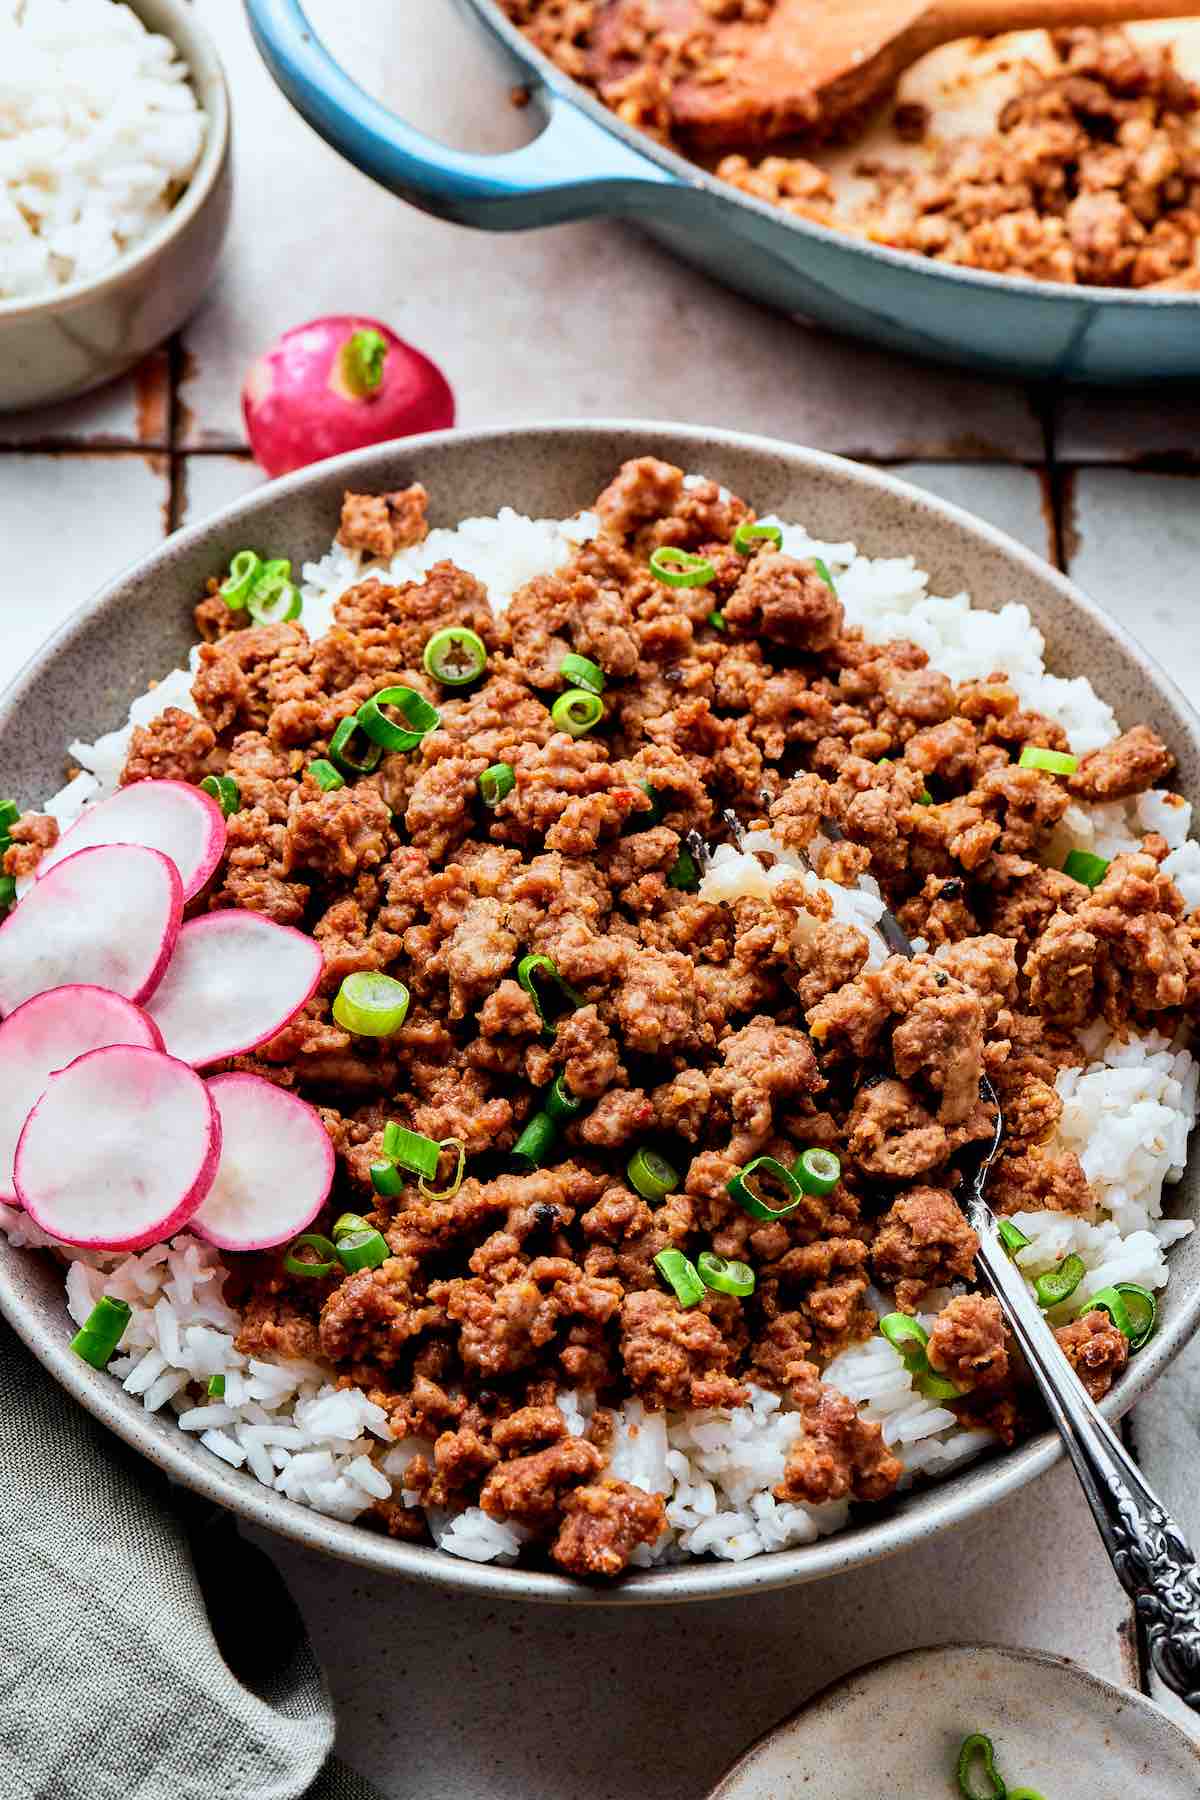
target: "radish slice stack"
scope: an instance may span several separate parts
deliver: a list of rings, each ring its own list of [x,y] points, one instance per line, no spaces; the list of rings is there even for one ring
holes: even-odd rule
[[[251,911],[231,910],[206,914],[183,926],[173,958],[147,1009],[161,1031],[167,1051],[198,1068],[251,1051],[277,1034],[311,997],[323,972],[323,956],[313,939]]]
[[[176,865],[182,882],[184,901],[190,901],[206,884],[218,866],[226,844],[227,827],[219,805],[198,787],[171,780],[146,780],[118,790],[113,796],[86,809],[80,818],[41,859],[35,875],[39,881],[61,862],[82,849],[103,845],[132,844],[160,851]]]
[[[219,1248],[235,1251],[261,1250],[289,1241],[313,1222],[328,1196],[336,1167],[333,1147],[319,1115],[310,1105],[263,1079],[247,1073],[231,1073],[212,1078],[206,1085],[222,1121],[222,1150],[220,1166],[210,1192],[191,1221],[191,1230]]]
[[[91,1051],[54,1075],[24,1126],[15,1155],[15,1182],[18,1198],[36,1224],[50,1235],[86,1248],[134,1251],[162,1241],[187,1224],[211,1188],[220,1161],[221,1118],[204,1082],[186,1065],[154,1049],[137,1046],[114,1046]]]
[[[116,993],[95,986],[73,985],[50,990],[25,1002],[0,1025],[0,1199],[14,1199],[13,1164],[18,1141],[29,1114],[54,1073],[90,1051],[119,1043],[161,1050],[163,1041],[157,1028],[144,1012]]]

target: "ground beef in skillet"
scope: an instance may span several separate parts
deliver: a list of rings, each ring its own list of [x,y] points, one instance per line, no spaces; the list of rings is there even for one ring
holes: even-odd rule
[[[247,1353],[325,1358],[424,1445],[405,1478],[432,1505],[477,1505],[530,1531],[550,1560],[578,1575],[613,1575],[662,1532],[662,1502],[610,1473],[611,1408],[634,1397],[651,1409],[738,1405],[753,1382],[778,1390],[803,1416],[779,1497],[879,1501],[895,1488],[901,1464],[821,1372],[874,1328],[872,1283],[893,1307],[919,1309],[932,1289],[973,1281],[976,1240],[955,1198],[955,1154],[993,1129],[978,1083],[986,1069],[1002,1097],[1008,1134],[992,1187],[997,1208],[1092,1214],[1095,1201],[1077,1158],[1055,1144],[1057,1068],[1083,1060],[1073,1027],[1095,1016],[1173,1034],[1200,997],[1200,937],[1152,839],[1088,889],[1040,861],[1069,798],[1139,793],[1171,768],[1170,752],[1143,726],[1090,756],[1067,782],[1016,766],[1024,743],[1061,743],[1000,676],[954,688],[913,644],[866,645],[814,568],[762,546],[741,557],[728,548],[746,503],[648,456],[625,465],[597,501],[603,533],[494,616],[479,581],[443,562],[423,582],[391,587],[369,576],[339,600],[335,629],[314,645],[296,623],[221,632],[206,596],[196,716],[175,711],[134,735],[124,779],[232,771],[242,792],[223,863],[194,908],[247,906],[313,933],[327,965],[317,994],[276,1040],[237,1060],[319,1104],[339,1158],[332,1213],[351,1207],[379,1226],[391,1253],[381,1268],[315,1282],[286,1275],[278,1253],[237,1259],[229,1283]],[[929,951],[870,964],[868,940],[798,878],[720,905],[669,879],[681,856],[766,825],[844,880],[868,870]],[[1010,1438],[1031,1422],[994,1302],[966,1292],[936,1319],[929,1357],[965,1390],[959,1410]],[[306,771],[344,715],[397,679],[428,693],[442,717],[418,748],[327,795]],[[468,1177],[451,1197],[375,1195],[370,1178],[388,1120],[467,1146]],[[791,1159],[811,1144],[836,1150],[842,1178],[777,1220],[748,1217],[727,1182],[751,1156]],[[350,1036],[329,1012],[341,979],[357,968],[395,972],[413,992],[404,1031],[385,1043]],[[756,1292],[681,1305],[653,1261],[667,1247],[748,1260]],[[556,731],[548,713],[568,651],[605,665],[607,721],[580,740]],[[422,644],[447,622],[480,630],[490,669],[476,689],[443,693],[419,673]],[[1103,1314],[1086,1314],[1058,1335],[1091,1392],[1107,1391],[1127,1353]],[[507,1154],[556,1079],[580,1104],[541,1170],[513,1173]],[[664,543],[712,556],[716,589],[666,589],[646,574],[648,554]],[[516,973],[529,951],[550,955],[572,994],[550,1030]],[[657,1147],[678,1173],[663,1200],[636,1193],[626,1163],[640,1145]],[[27,874],[56,831],[35,815],[15,825],[6,858]],[[477,772],[501,758],[517,771],[513,789],[492,812],[476,804]],[[593,1389],[600,1405],[584,1437],[567,1435],[556,1392]],[[390,1503],[375,1509],[378,1528],[409,1536],[415,1526]],[[371,530],[378,508],[354,506],[346,530]],[[846,836],[830,848],[820,832],[831,818]]]

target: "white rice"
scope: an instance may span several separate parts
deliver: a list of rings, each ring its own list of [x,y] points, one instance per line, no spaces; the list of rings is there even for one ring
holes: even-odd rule
[[[67,1261],[68,1307],[80,1322],[102,1291],[128,1300],[134,1314],[111,1373],[151,1411],[167,1408],[215,1455],[301,1503],[349,1520],[388,1495],[413,1508],[420,1498],[403,1480],[413,1457],[433,1450],[423,1439],[393,1440],[384,1412],[358,1390],[334,1389],[321,1365],[245,1356],[233,1347],[239,1319],[220,1297],[225,1272],[216,1251],[185,1234],[170,1244],[125,1258],[58,1248]],[[1199,1069],[1188,1050],[1153,1033],[1119,1042],[1101,1024],[1081,1033],[1080,1063],[1056,1078],[1064,1108],[1055,1147],[1078,1153],[1100,1201],[1093,1220],[1052,1213],[1021,1214],[1016,1221],[1031,1241],[1018,1260],[1029,1280],[1075,1250],[1089,1271],[1066,1312],[1112,1281],[1131,1280],[1156,1291],[1168,1281],[1164,1250],[1192,1229],[1192,1222],[1163,1219],[1163,1189],[1180,1179],[1196,1114]],[[779,1502],[772,1495],[803,1421],[780,1397],[754,1386],[742,1407],[656,1415],[631,1399],[616,1420],[612,1472],[665,1497],[668,1528],[660,1542],[637,1552],[643,1566],[705,1553],[731,1560],[808,1542],[847,1523],[845,1503],[815,1507]],[[835,574],[848,617],[875,642],[900,634],[916,640],[955,681],[1007,669],[1024,703],[1061,722],[1078,754],[1112,739],[1118,724],[1084,678],[1066,682],[1045,672],[1042,639],[1017,600],[994,615],[971,610],[967,596],[932,597],[912,558],[865,559],[849,544],[828,544],[776,520],[791,554],[822,556]],[[495,519],[470,519],[383,563],[337,545],[303,571],[304,623],[313,636],[327,628],[337,596],[366,575],[413,582],[446,557],[477,576],[500,608],[525,581],[563,566],[574,545],[596,534],[594,514],[563,521],[527,519],[506,509]],[[947,1473],[995,1441],[917,1392],[898,1352],[878,1334],[834,1359],[825,1376],[875,1421],[904,1465],[904,1481]],[[818,878],[767,831],[716,850],[700,888],[707,899],[768,898],[781,881],[800,879],[830,895],[836,915],[867,933],[872,966],[887,955],[877,928],[884,902],[869,876],[851,890]],[[1191,807],[1164,793],[1106,806],[1071,806],[1051,850],[1054,861],[1075,845],[1110,857],[1159,830],[1172,848],[1165,867],[1178,881],[1190,908],[1200,903],[1200,845],[1189,838]],[[194,712],[190,672],[177,670],[132,706],[128,724],[93,743],[70,745],[81,772],[46,805],[63,827],[116,786],[134,724],[146,724],[171,704]],[[427,1508],[427,1523],[439,1547],[468,1560],[513,1562],[529,1533],[472,1507],[453,1515]],[[17,1246],[49,1244],[23,1213],[0,1206],[0,1227]],[[584,1432],[595,1401],[589,1394],[564,1392],[557,1400],[573,1435]],[[931,1295],[926,1327],[952,1293]],[[223,1374],[224,1395],[210,1400],[206,1383]]]
[[[147,237],[164,218],[198,165],[207,121],[188,80],[189,72],[170,40],[149,32],[134,12],[117,0],[0,0],[0,298],[32,297],[99,272]]]

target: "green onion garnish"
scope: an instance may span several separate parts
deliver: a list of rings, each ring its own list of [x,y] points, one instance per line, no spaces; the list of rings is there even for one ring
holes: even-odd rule
[[[839,1157],[827,1149],[812,1147],[802,1152],[792,1166],[792,1173],[806,1193],[819,1196],[828,1194],[836,1187],[841,1176],[841,1166]]]
[[[641,1147],[628,1160],[626,1174],[631,1185],[644,1199],[659,1202],[678,1188],[679,1176],[675,1169],[657,1152],[646,1147]]]
[[[383,1155],[390,1161],[425,1177],[435,1177],[439,1166],[441,1147],[439,1142],[424,1134],[412,1131],[393,1122],[388,1122],[383,1132]]]
[[[964,1800],[1006,1800],[1007,1788],[995,1766],[995,1754],[992,1741],[982,1733],[973,1733],[964,1739],[958,1755],[956,1773],[959,1791]],[[979,1764],[988,1783],[986,1788],[975,1785],[973,1771]]]
[[[0,909],[8,909],[14,904],[16,896],[16,882],[15,878],[6,874],[0,874]]]
[[[565,655],[560,664],[558,673],[565,685],[581,688],[595,695],[603,694],[605,686],[605,674],[598,664],[586,657],[572,652]]]
[[[513,1147],[511,1155],[522,1167],[522,1172],[531,1172],[543,1164],[557,1136],[557,1127],[552,1117],[545,1111],[539,1111],[531,1117]]]
[[[582,1004],[582,997],[562,979],[552,958],[542,953],[533,953],[522,956],[517,967],[517,980],[532,999],[542,1021],[544,1032],[552,1037],[555,1033],[557,1019]]]
[[[667,886],[694,893],[699,887],[699,874],[694,858],[687,848],[681,846],[676,861],[666,877]]]
[[[478,789],[484,805],[490,809],[495,809],[515,786],[515,772],[512,766],[506,762],[500,762],[485,769],[478,778]]]
[[[114,1354],[131,1319],[131,1307],[123,1301],[104,1294],[90,1313],[83,1326],[71,1341],[71,1349],[83,1360],[98,1369],[104,1369]]]
[[[220,595],[231,610],[245,609],[251,591],[263,566],[261,558],[251,550],[243,550],[236,553],[231,561],[228,574],[218,590]]]
[[[551,708],[551,718],[557,727],[575,737],[581,736],[594,727],[604,717],[604,706],[600,697],[581,688],[573,688],[560,695]]]
[[[1077,1254],[1070,1254],[1061,1260],[1055,1268],[1037,1277],[1034,1283],[1034,1289],[1039,1305],[1046,1309],[1060,1305],[1072,1295],[1086,1274],[1086,1266]]]
[[[315,780],[322,791],[329,792],[338,790],[345,786],[343,778],[329,761],[318,757],[308,767],[307,773]]]
[[[1015,1256],[1019,1251],[1029,1246],[1030,1241],[1026,1235],[1008,1219],[1003,1219],[998,1222],[997,1231],[1005,1248],[1011,1256]]]
[[[933,796],[927,788],[923,788],[916,798],[915,804],[926,806],[934,804]]]
[[[918,1392],[925,1398],[938,1401],[960,1398],[963,1391],[951,1380],[927,1367],[914,1372],[913,1382]]]
[[[335,1246],[327,1237],[313,1232],[297,1235],[284,1258],[284,1268],[290,1275],[309,1278],[323,1278],[335,1272],[337,1265]],[[304,1254],[311,1251],[311,1255]]]
[[[291,564],[289,559],[276,559],[263,565],[252,585],[246,603],[249,613],[256,623],[263,625],[289,621],[298,617],[303,609],[299,590],[291,580]]]
[[[403,1191],[404,1179],[392,1161],[380,1160],[370,1165],[369,1172],[371,1183],[376,1194],[388,1198],[396,1197]]]
[[[676,1249],[668,1248],[658,1253],[654,1258],[655,1265],[674,1293],[681,1306],[685,1308],[693,1307],[704,1298],[706,1287],[695,1267],[683,1253]]]
[[[456,1164],[454,1173],[449,1182],[444,1188],[434,1189],[428,1186],[426,1177],[422,1175],[418,1183],[419,1191],[424,1197],[434,1200],[443,1200],[451,1198],[456,1194],[461,1186],[466,1166],[466,1146],[463,1140],[456,1138],[446,1138],[439,1143],[439,1156],[450,1150],[456,1152]]]
[[[338,358],[338,367],[342,385],[354,396],[361,399],[376,391],[381,386],[388,349],[387,341],[380,332],[372,327],[363,327],[354,331],[343,345]]]
[[[582,1110],[583,1098],[573,1095],[566,1085],[564,1076],[560,1074],[552,1084],[546,1099],[545,1110],[549,1116],[557,1122],[565,1121],[574,1117]]]
[[[1066,857],[1063,866],[1063,872],[1073,879],[1091,888],[1095,888],[1105,877],[1110,865],[1109,860],[1085,851],[1074,849]]]
[[[711,1251],[700,1252],[696,1266],[705,1285],[713,1290],[744,1298],[754,1292],[757,1276],[747,1263],[737,1260],[729,1260]]]
[[[638,785],[648,798],[650,803],[649,809],[643,809],[629,815],[623,827],[623,834],[630,835],[652,828],[662,821],[663,809],[659,795],[653,785],[646,781],[640,781]]]
[[[332,1006],[333,1018],[342,1028],[357,1036],[384,1038],[395,1035],[403,1026],[409,1006],[409,992],[402,982],[377,971],[358,971],[345,978]]]
[[[222,1373],[211,1376],[207,1385],[207,1394],[210,1399],[219,1400],[225,1398],[226,1384],[226,1378]]]
[[[750,555],[756,543],[765,541],[770,543],[776,551],[781,548],[783,540],[782,530],[777,526],[759,523],[742,523],[735,529],[732,541],[734,549],[741,555]]]
[[[338,1217],[332,1228],[331,1234],[335,1245],[340,1242],[342,1237],[354,1233],[365,1231],[370,1229],[365,1218],[359,1215],[351,1213],[344,1213]]]
[[[224,817],[229,818],[240,810],[241,802],[240,789],[236,780],[228,775],[210,776],[204,778],[199,784],[202,790],[216,801]]]
[[[10,799],[0,802],[0,832],[7,832],[12,825],[18,822],[21,816],[21,808],[15,800]]]
[[[404,752],[417,748],[425,735],[440,723],[440,714],[423,696],[407,686],[397,685],[380,690],[359,709],[357,719],[360,728],[376,744],[389,752]],[[397,708],[407,723],[399,727],[380,710],[384,705]]]
[[[371,1227],[363,1231],[345,1234],[337,1245],[337,1256],[343,1267],[349,1273],[379,1267],[391,1254],[388,1244],[381,1234]]]
[[[715,609],[707,615],[707,623],[713,628],[722,632],[727,631],[727,624],[723,611]]]
[[[469,685],[483,673],[487,665],[487,648],[481,637],[474,631],[462,626],[450,626],[435,632],[424,646],[422,661],[426,672],[444,685],[453,687]]]
[[[836,595],[836,587],[830,571],[824,560],[815,556],[812,560],[815,571],[828,588]]]
[[[329,758],[339,773],[346,778],[374,772],[382,759],[383,749],[378,743],[369,742],[363,758],[356,760],[349,752],[347,747],[354,736],[360,729],[358,716],[352,715],[339,722],[330,742]]]
[[[897,1312],[885,1316],[879,1320],[879,1331],[900,1355],[916,1389],[923,1397],[933,1400],[946,1400],[961,1397],[957,1385],[931,1368],[927,1356],[928,1334],[918,1321],[907,1314]]]
[[[1069,775],[1075,772],[1078,766],[1078,758],[1071,754],[1039,746],[1026,746],[1022,750],[1018,766],[1037,769],[1060,775]]]
[[[758,1219],[773,1220],[787,1216],[799,1205],[803,1197],[803,1190],[794,1174],[775,1158],[765,1155],[750,1160],[727,1184],[727,1190],[749,1216]],[[765,1179],[784,1189],[788,1197],[785,1205],[771,1206],[751,1184],[752,1177],[760,1183]]]
[[[1114,1325],[1129,1340],[1131,1352],[1140,1350],[1153,1334],[1157,1324],[1158,1310],[1157,1300],[1151,1292],[1137,1284],[1129,1282],[1119,1282],[1096,1293],[1080,1308],[1079,1317],[1091,1310],[1101,1310],[1108,1314]]]
[[[656,549],[649,559],[649,567],[655,578],[668,587],[679,588],[706,586],[715,579],[716,569],[709,559],[688,552],[678,547],[667,545]]]

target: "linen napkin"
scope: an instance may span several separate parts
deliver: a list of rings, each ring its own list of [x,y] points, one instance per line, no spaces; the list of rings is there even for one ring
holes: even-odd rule
[[[335,1732],[331,1700],[299,1615],[270,1561],[239,1536],[232,1516],[178,1489],[106,1431],[59,1389],[6,1325],[0,1322],[0,1800],[381,1800],[371,1786],[330,1755]]]

